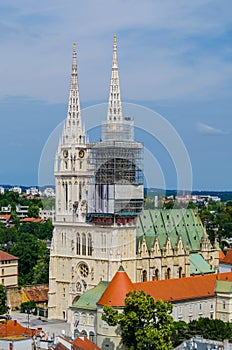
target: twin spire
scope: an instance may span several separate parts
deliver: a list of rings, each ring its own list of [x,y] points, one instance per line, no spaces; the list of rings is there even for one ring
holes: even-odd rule
[[[85,134],[82,128],[80,102],[78,81],[77,66],[77,58],[76,43],[74,43],[73,47],[72,68],[70,90],[67,116],[62,138],[62,143],[65,144],[76,143],[81,144],[85,142]],[[107,122],[110,124],[116,122],[122,122],[122,111],[120,91],[119,77],[118,66],[117,49],[117,45],[116,34],[114,36],[112,68],[110,87],[109,100],[108,105]]]
[[[77,58],[76,43],[74,43],[73,47],[72,68],[70,88],[68,108],[67,118],[66,119],[66,123],[63,134],[63,144],[71,144],[75,143],[82,144],[85,142],[85,135],[82,126],[81,114],[80,103],[79,88],[78,84],[77,63]]]
[[[117,49],[117,45],[116,34],[114,37],[113,52],[112,69],[110,87],[109,99],[108,106],[108,110],[107,121],[110,122],[122,122],[122,110],[121,101],[120,90],[119,77],[118,66]]]

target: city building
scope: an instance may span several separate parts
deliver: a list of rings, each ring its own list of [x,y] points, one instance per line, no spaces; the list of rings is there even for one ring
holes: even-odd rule
[[[112,327],[102,320],[103,307],[106,305],[111,306],[120,311],[125,306],[124,301],[128,292],[135,290],[143,290],[146,294],[150,294],[155,300],[161,300],[172,303],[173,308],[172,315],[175,321],[183,321],[188,322],[192,320],[196,320],[203,316],[212,319],[218,318],[226,322],[232,322],[232,272],[194,276],[183,278],[164,280],[157,280],[146,282],[139,282],[133,283],[121,266],[110,283],[101,281],[96,287],[84,293],[78,300],[74,302],[71,308],[71,332],[74,337],[80,332],[93,341],[102,349],[117,349],[121,339],[116,327]]]
[[[2,222],[6,227],[9,226],[10,226],[11,220],[11,214],[0,214],[0,222]]]
[[[19,285],[18,284],[18,258],[6,252],[0,250],[0,282],[3,286],[7,287],[11,287]]]
[[[107,118],[102,127],[101,141],[93,143],[87,142],[85,132],[82,126],[78,80],[76,43],[73,48],[72,69],[70,90],[67,116],[55,159],[54,167],[56,200],[53,236],[50,253],[49,292],[49,318],[72,319],[71,306],[83,293],[97,286],[102,281],[111,281],[121,264],[132,282],[141,282],[186,277],[199,274],[211,274],[218,271],[219,257],[219,249],[217,241],[212,247],[206,232],[197,214],[191,210],[143,210],[143,144],[134,140],[134,127],[132,118],[123,118],[118,67],[116,36],[114,38],[112,67]]]
[[[22,188],[17,186],[10,188],[9,191],[13,191],[13,192],[21,194],[22,192]]]

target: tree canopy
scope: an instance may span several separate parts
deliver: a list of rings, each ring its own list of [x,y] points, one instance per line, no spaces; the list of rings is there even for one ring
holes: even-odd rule
[[[130,350],[156,349],[157,350],[167,350],[172,349],[171,336],[173,319],[171,315],[172,310],[172,306],[170,303],[166,303],[160,300],[155,301],[151,295],[147,295],[142,291],[132,291],[127,294],[125,300],[125,306],[122,313],[112,307],[104,305],[102,319],[107,322],[111,326],[120,326],[120,332],[122,343]]]
[[[3,285],[1,283],[0,286],[0,315],[2,315],[6,313],[7,313],[8,309],[7,304],[7,298],[6,291]]]

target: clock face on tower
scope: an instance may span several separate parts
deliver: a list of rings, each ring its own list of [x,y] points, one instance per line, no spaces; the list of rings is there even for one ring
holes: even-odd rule
[[[64,158],[67,158],[68,156],[68,150],[64,150],[63,153]]]
[[[79,152],[79,157],[82,158],[83,158],[85,154],[84,150],[81,149]]]

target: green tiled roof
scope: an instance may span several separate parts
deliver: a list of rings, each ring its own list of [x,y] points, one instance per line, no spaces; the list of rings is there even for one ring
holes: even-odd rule
[[[185,249],[187,244],[191,252],[192,251],[200,251],[200,243],[204,232],[204,228],[198,215],[191,209],[169,209],[171,210],[163,209],[151,209],[149,210],[145,210],[139,215],[137,223],[137,248],[139,243],[145,237],[147,244],[148,250],[150,250],[154,242],[155,237],[158,237],[158,239],[161,249],[163,248],[169,235],[171,242],[173,249],[178,241],[178,237],[181,236]]]
[[[201,254],[195,253],[192,254],[191,253],[189,257],[190,261],[190,275],[194,274],[196,275],[204,273],[204,274],[213,273],[215,272],[213,268],[205,261]]]
[[[232,293],[232,282],[228,281],[223,281],[217,280],[215,290],[215,292],[222,293]]]
[[[72,308],[76,308],[81,309],[96,310],[97,308],[96,304],[102,295],[109,283],[110,282],[101,281],[97,286],[89,290],[82,294],[78,300],[72,304]]]

